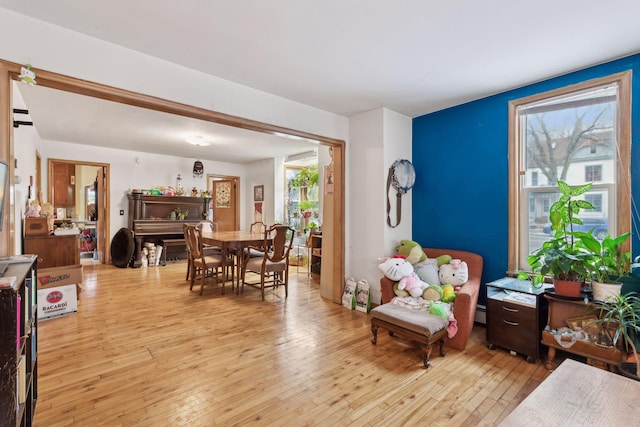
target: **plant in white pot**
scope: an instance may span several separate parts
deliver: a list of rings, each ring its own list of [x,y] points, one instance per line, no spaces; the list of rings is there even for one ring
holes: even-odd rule
[[[528,256],[527,262],[534,274],[532,280],[534,285],[538,285],[543,282],[545,276],[552,276],[554,281],[555,293],[562,296],[579,297],[585,279],[590,277],[590,265],[592,261],[593,254],[585,249],[580,237],[588,233],[573,231],[574,224],[583,224],[578,215],[582,209],[594,209],[593,205],[587,201],[578,197],[590,190],[593,185],[590,183],[573,187],[562,181],[558,181],[558,187],[562,194],[560,198],[550,208],[549,218],[554,235],[550,240],[544,242],[540,249]]]
[[[597,301],[605,301],[609,298],[619,295],[622,285],[622,278],[629,275],[632,269],[639,265],[636,263],[631,264],[631,252],[623,251],[623,244],[629,238],[631,234],[627,232],[614,238],[608,235],[601,242],[589,233],[579,233],[582,244],[593,256],[589,265],[592,281],[593,299]]]

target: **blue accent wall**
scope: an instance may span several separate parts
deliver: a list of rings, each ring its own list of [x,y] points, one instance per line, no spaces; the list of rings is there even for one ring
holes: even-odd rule
[[[412,238],[424,247],[436,247],[466,250],[478,253],[484,257],[483,283],[504,277],[508,262],[508,101],[632,69],[632,151],[631,168],[633,200],[640,200],[640,153],[636,148],[640,137],[640,54],[637,54],[475,101],[429,114],[413,119],[413,145],[412,160],[416,169],[416,182],[413,190],[413,219]],[[631,240],[634,256],[640,254],[640,236],[635,232]],[[481,304],[485,299],[483,286],[480,296]]]

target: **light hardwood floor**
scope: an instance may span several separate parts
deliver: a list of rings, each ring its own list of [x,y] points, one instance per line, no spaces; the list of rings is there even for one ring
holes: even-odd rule
[[[204,295],[189,291],[184,277],[186,265],[179,263],[161,267],[130,269],[86,265],[78,314],[39,322],[38,397],[35,426],[211,426],[254,425],[287,426],[496,425],[549,374],[540,361],[532,365],[503,351],[487,349],[484,326],[476,326],[465,352],[448,349],[445,358],[434,352],[430,369],[423,369],[419,350],[409,343],[380,332],[377,345],[372,345],[368,314],[348,310],[319,297],[319,284],[292,270],[289,298],[285,300],[283,288],[268,293],[263,303],[258,290],[246,287],[243,295],[221,294],[219,286],[206,286]]]

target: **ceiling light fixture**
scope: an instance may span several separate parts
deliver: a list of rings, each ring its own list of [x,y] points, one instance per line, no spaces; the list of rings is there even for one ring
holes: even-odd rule
[[[210,142],[206,140],[203,136],[193,136],[186,139],[186,141],[190,144],[198,146],[209,146]]]
[[[289,162],[299,160],[309,159],[310,158],[317,157],[317,151],[315,150],[312,150],[304,152],[295,154],[288,156],[285,158],[285,162]]]

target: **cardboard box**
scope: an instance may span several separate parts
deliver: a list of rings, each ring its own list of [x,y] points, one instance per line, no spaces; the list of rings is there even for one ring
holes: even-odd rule
[[[77,284],[82,283],[82,264],[72,265],[38,269],[37,275],[38,277],[38,288],[40,289],[49,287],[66,285],[71,284]]]
[[[38,320],[43,320],[62,316],[77,313],[77,289],[75,284],[66,285],[42,289],[38,289],[38,302],[37,306],[38,314]]]

